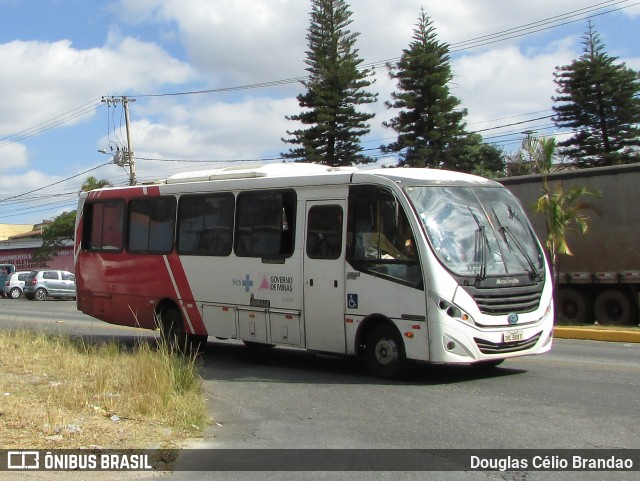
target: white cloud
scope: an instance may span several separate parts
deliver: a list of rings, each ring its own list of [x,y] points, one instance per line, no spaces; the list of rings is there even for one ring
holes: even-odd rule
[[[139,156],[151,158],[191,159],[206,160],[247,159],[274,155],[273,149],[281,146],[279,140],[289,126],[284,116],[295,109],[295,100],[249,97],[240,102],[213,101],[201,104],[177,105],[164,110],[162,117],[159,121],[153,122],[148,119],[133,123],[132,128],[135,133],[135,150]]]
[[[194,64],[211,76],[210,83],[218,85],[225,84],[234,85],[301,75],[304,71],[303,59],[306,46],[305,36],[308,25],[307,11],[310,4],[297,0],[217,0],[213,2],[206,0],[147,0],[144,4],[147,9],[151,10],[154,21],[171,24],[175,23],[182,36],[182,42]],[[121,0],[121,17],[128,18],[141,10],[137,0]],[[148,15],[142,18],[150,19]]]
[[[3,174],[2,179],[3,184],[6,186],[2,199],[9,197],[12,193],[16,192],[14,189],[10,189],[9,187],[17,187],[17,193],[18,192],[22,193],[41,188],[44,185],[48,185],[62,179],[56,176],[55,177],[49,176],[35,169],[31,169],[27,171],[19,171],[19,173],[10,172]],[[5,204],[0,206],[4,208]]]
[[[71,40],[44,42],[17,40],[0,45],[3,68],[0,77],[0,137],[30,128],[94,99],[98,105],[102,95],[127,95],[237,86],[305,75],[305,54],[311,1],[305,0],[119,0],[112,3],[113,24],[95,36],[100,38],[93,48],[78,49]],[[201,168],[199,164],[147,161],[143,158],[226,159],[258,158],[277,154],[290,148],[279,140],[296,126],[284,117],[300,111],[295,97],[304,88],[299,84],[221,94],[138,99],[132,106],[132,133],[140,176],[159,177],[171,174],[174,169]],[[452,91],[469,111],[470,129],[483,128],[476,123],[550,108],[554,87],[552,74],[555,66],[568,63],[580,53],[579,39],[575,36],[558,41],[559,31],[547,31],[454,54]],[[397,59],[411,41],[421,4],[434,21],[439,41],[452,44],[594,5],[590,0],[485,1],[457,0],[346,0],[353,12],[351,30],[360,33],[356,45],[365,63]],[[55,152],[60,151],[60,168],[71,169],[69,158],[73,155],[75,172],[83,171],[82,162],[97,164],[105,159],[79,149],[73,138],[73,131],[97,140],[96,148],[105,146],[104,129],[107,118],[73,118],[74,128],[55,131],[56,137],[68,137],[46,153],[53,158],[41,161],[42,169],[56,163]],[[11,175],[11,189],[20,192],[54,182],[49,176],[32,172],[17,175],[6,167],[10,163],[18,169],[37,164],[37,157],[28,140],[0,148],[0,168]],[[375,147],[390,140],[394,134],[379,124],[395,114],[382,106],[395,88],[383,68],[376,71],[376,83],[369,89],[380,93],[379,102],[362,108],[376,113],[365,148]],[[628,66],[639,69],[640,58],[629,41],[621,49]],[[125,173],[113,165],[95,174],[102,179],[113,175],[126,180]],[[617,14],[631,16],[640,14],[640,6]],[[92,45],[91,41],[83,39],[83,45]]]
[[[303,74],[311,2],[296,0],[147,0],[120,0],[118,11],[124,22],[148,22],[174,26],[179,30],[183,44],[195,66],[212,76],[211,84],[240,84],[285,78]],[[360,33],[357,45],[365,62],[376,62],[400,56],[402,49],[408,46],[422,5],[435,24],[439,39],[450,44],[502,31],[548,18],[593,6],[593,2],[582,0],[566,0],[560,3],[554,0],[524,1],[486,0],[482,2],[463,0],[414,0],[392,1],[370,0],[349,0],[348,4],[352,13],[350,30]],[[509,41],[513,45],[523,39],[516,37]],[[632,15],[636,10],[629,9],[622,11]]]
[[[121,18],[134,18],[138,21],[172,25],[180,32],[183,44],[194,66],[207,75],[209,84],[215,87],[247,84],[304,75],[306,39],[311,3],[297,0],[150,0],[120,0]],[[439,40],[450,44],[516,27],[594,5],[584,0],[568,0],[560,4],[552,0],[540,0],[536,2],[492,0],[473,2],[466,0],[437,1],[433,0],[407,0],[400,2],[373,0],[352,0],[347,2],[353,14],[350,30],[360,33],[356,46],[365,63],[396,59],[411,42],[414,28],[422,5],[435,24]],[[554,90],[552,75],[554,66],[569,62],[579,49],[579,40],[575,38],[525,51],[517,45],[524,38],[516,37],[507,41],[466,52],[452,62],[455,78],[451,88],[469,110],[469,121],[489,120],[549,108]],[[372,136],[386,137],[393,134],[379,125],[393,114],[382,107],[393,89],[384,69],[377,69],[377,83],[369,89],[379,93],[379,103],[368,107],[377,114],[371,123]],[[256,96],[293,97],[302,90],[299,84],[272,90],[254,90]],[[273,133],[272,143],[277,142],[291,125],[278,118],[264,116],[259,122],[259,126],[276,123],[283,129]],[[289,102],[293,109],[283,114],[297,113],[297,104]],[[235,135],[222,136],[229,142],[235,141]],[[203,99],[203,102],[215,102],[218,108],[222,105],[217,100]],[[543,32],[532,36],[529,40],[548,34]],[[225,151],[238,150],[231,145]],[[234,109],[243,108],[238,104],[234,104]]]
[[[129,38],[124,38],[107,47],[79,50],[73,48],[71,41],[66,40],[49,43],[30,41],[15,41],[0,45],[0,56],[3,60],[3,73],[0,77],[0,89],[4,94],[0,103],[0,135],[14,133],[52,119],[106,93],[136,90],[148,91],[166,83],[182,83],[195,77],[195,71],[186,64],[173,58],[157,46]]]
[[[25,145],[17,143],[10,144],[4,145],[0,148],[0,172],[12,172],[28,165],[28,160],[27,149]],[[6,190],[6,179],[3,175],[3,182]]]
[[[497,109],[506,115],[516,115],[551,108],[555,85],[553,81],[554,66],[565,64],[571,60],[572,51],[568,50],[564,44],[558,44],[557,50],[533,56],[527,56],[516,47],[508,47],[490,50],[479,55],[465,55],[454,63],[455,78],[454,83],[458,85],[456,93],[468,108],[470,121],[490,120],[489,116],[496,115]]]

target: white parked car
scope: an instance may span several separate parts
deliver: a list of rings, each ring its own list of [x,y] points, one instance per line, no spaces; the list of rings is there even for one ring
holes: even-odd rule
[[[15,272],[10,275],[5,282],[3,289],[4,296],[13,299],[17,299],[21,297],[24,289],[25,281],[30,272],[31,271],[23,271],[21,272]]]

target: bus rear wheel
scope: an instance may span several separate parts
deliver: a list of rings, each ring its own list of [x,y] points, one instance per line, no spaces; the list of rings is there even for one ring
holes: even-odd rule
[[[160,313],[161,324],[160,328],[162,340],[170,351],[185,355],[197,354],[200,349],[206,344],[207,336],[195,335],[186,333],[182,316],[177,308],[171,307],[164,310]]]
[[[395,328],[388,324],[381,324],[373,328],[367,337],[365,353],[368,365],[372,373],[377,376],[388,379],[397,379],[406,371],[406,358],[401,339]]]

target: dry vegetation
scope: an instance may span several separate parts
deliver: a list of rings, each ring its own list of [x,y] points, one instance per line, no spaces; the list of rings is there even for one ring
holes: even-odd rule
[[[38,334],[28,331],[0,332],[0,448],[81,448],[85,447],[120,448],[176,447],[187,438],[199,437],[209,420],[201,382],[195,368],[195,359],[183,358],[160,346],[142,342],[133,349],[114,344],[87,344],[81,339]]]

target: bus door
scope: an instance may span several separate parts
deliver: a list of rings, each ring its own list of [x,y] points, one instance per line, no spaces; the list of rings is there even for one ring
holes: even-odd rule
[[[344,318],[345,274],[345,250],[346,200],[324,200],[322,201],[308,201],[306,205],[306,219],[304,265],[304,315],[306,348],[320,351],[346,353]]]

